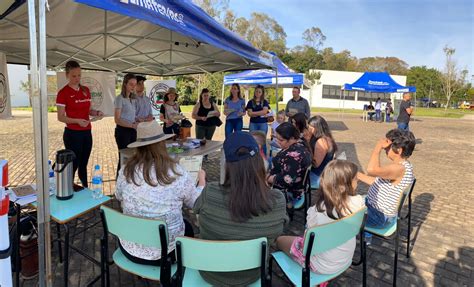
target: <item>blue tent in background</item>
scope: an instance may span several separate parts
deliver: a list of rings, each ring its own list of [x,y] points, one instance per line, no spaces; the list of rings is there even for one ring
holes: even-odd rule
[[[224,76],[224,82],[222,86],[236,84],[234,83],[245,85],[252,85],[275,86],[276,90],[279,87],[287,87],[300,86],[304,84],[304,74],[300,73],[296,73],[289,69],[280,59],[275,56],[274,61],[277,70],[266,69],[252,70],[242,72],[234,74],[231,74]],[[221,101],[224,102],[224,86],[222,90]],[[276,106],[278,111],[278,100]],[[278,97],[278,92],[276,92],[276,97]]]
[[[386,72],[365,72],[358,80],[351,84],[344,84],[343,89],[349,91],[353,90],[369,92],[392,93],[416,92],[416,87],[408,86],[403,86],[394,81],[392,77]]]
[[[253,70],[241,72],[242,73],[231,74],[224,76],[224,85],[230,85],[235,83],[249,85],[259,85],[270,86],[276,84],[276,73],[274,70],[266,69],[261,69],[257,70]],[[279,58],[275,58],[275,63],[278,70],[278,86],[301,86],[304,82],[304,74],[300,73],[296,73],[290,70]]]

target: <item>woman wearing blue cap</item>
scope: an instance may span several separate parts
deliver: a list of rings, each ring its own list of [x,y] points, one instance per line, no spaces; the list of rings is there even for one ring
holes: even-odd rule
[[[210,240],[248,240],[266,236],[271,244],[283,231],[284,224],[287,220],[286,211],[286,202],[282,193],[269,187],[265,180],[266,174],[263,160],[259,153],[259,147],[253,136],[246,132],[236,132],[227,136],[224,142],[224,149],[226,162],[225,173],[225,181],[223,185],[214,182],[207,185],[194,205],[194,212],[199,215],[200,238]],[[247,286],[260,278],[259,268],[236,272],[199,272],[206,281],[215,286]]]

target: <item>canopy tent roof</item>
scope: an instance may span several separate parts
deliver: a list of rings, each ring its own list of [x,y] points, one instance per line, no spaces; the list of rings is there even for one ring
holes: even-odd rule
[[[133,0],[49,0],[49,11],[46,15],[47,41],[47,65],[51,68],[61,68],[70,59],[76,59],[83,68],[88,69],[129,72],[156,75],[176,75],[209,72],[241,70],[274,67],[273,55],[260,51],[234,33],[226,29],[189,0],[174,1],[166,0],[143,1]],[[29,54],[28,14],[26,0],[7,0],[0,3],[0,51],[6,53],[8,63],[29,64]]]
[[[240,73],[232,74],[224,76],[224,85],[230,85],[235,83],[249,85],[262,85],[267,86],[276,84],[276,75],[275,71],[268,69],[260,69],[258,70],[245,71]],[[301,86],[304,82],[304,74],[294,72],[287,67],[279,58],[275,57],[274,61],[277,67],[278,71],[278,86]]]
[[[359,79],[352,84],[344,84],[343,90],[354,90],[370,92],[393,93],[400,92],[416,92],[416,87],[410,86],[403,86],[394,81],[392,77],[388,73],[384,72],[365,72]]]

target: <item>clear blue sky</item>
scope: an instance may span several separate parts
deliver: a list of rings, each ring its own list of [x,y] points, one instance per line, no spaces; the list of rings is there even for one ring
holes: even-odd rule
[[[237,17],[243,16],[249,19],[251,12],[263,12],[271,16],[279,22],[287,34],[287,47],[293,47],[303,43],[302,34],[305,29],[313,26],[320,27],[327,38],[324,47],[332,47],[336,51],[347,49],[357,58],[373,56],[395,56],[405,61],[411,66],[425,65],[431,67],[442,69],[444,65],[443,47],[447,44],[456,49],[455,58],[460,68],[468,68],[470,81],[474,71],[474,0],[310,0],[230,0],[230,8],[235,12]]]

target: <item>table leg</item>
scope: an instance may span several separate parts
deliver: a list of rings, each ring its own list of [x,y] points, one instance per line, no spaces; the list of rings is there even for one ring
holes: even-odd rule
[[[69,229],[67,224],[64,224],[65,231],[65,235],[64,252],[64,287],[68,287],[68,277],[69,257]]]
[[[60,242],[61,236],[60,226],[57,222],[56,224],[57,232],[57,238],[59,257],[59,262],[62,263],[63,261],[62,255],[62,251],[61,240]]]
[[[20,247],[20,242],[21,232],[20,223],[21,215],[20,217],[21,210],[21,206],[18,204],[16,204],[16,214],[17,218],[16,227],[17,234],[16,239],[16,244],[17,246],[15,254],[15,263],[16,271],[15,275],[16,287],[20,286],[20,276],[21,268]]]

